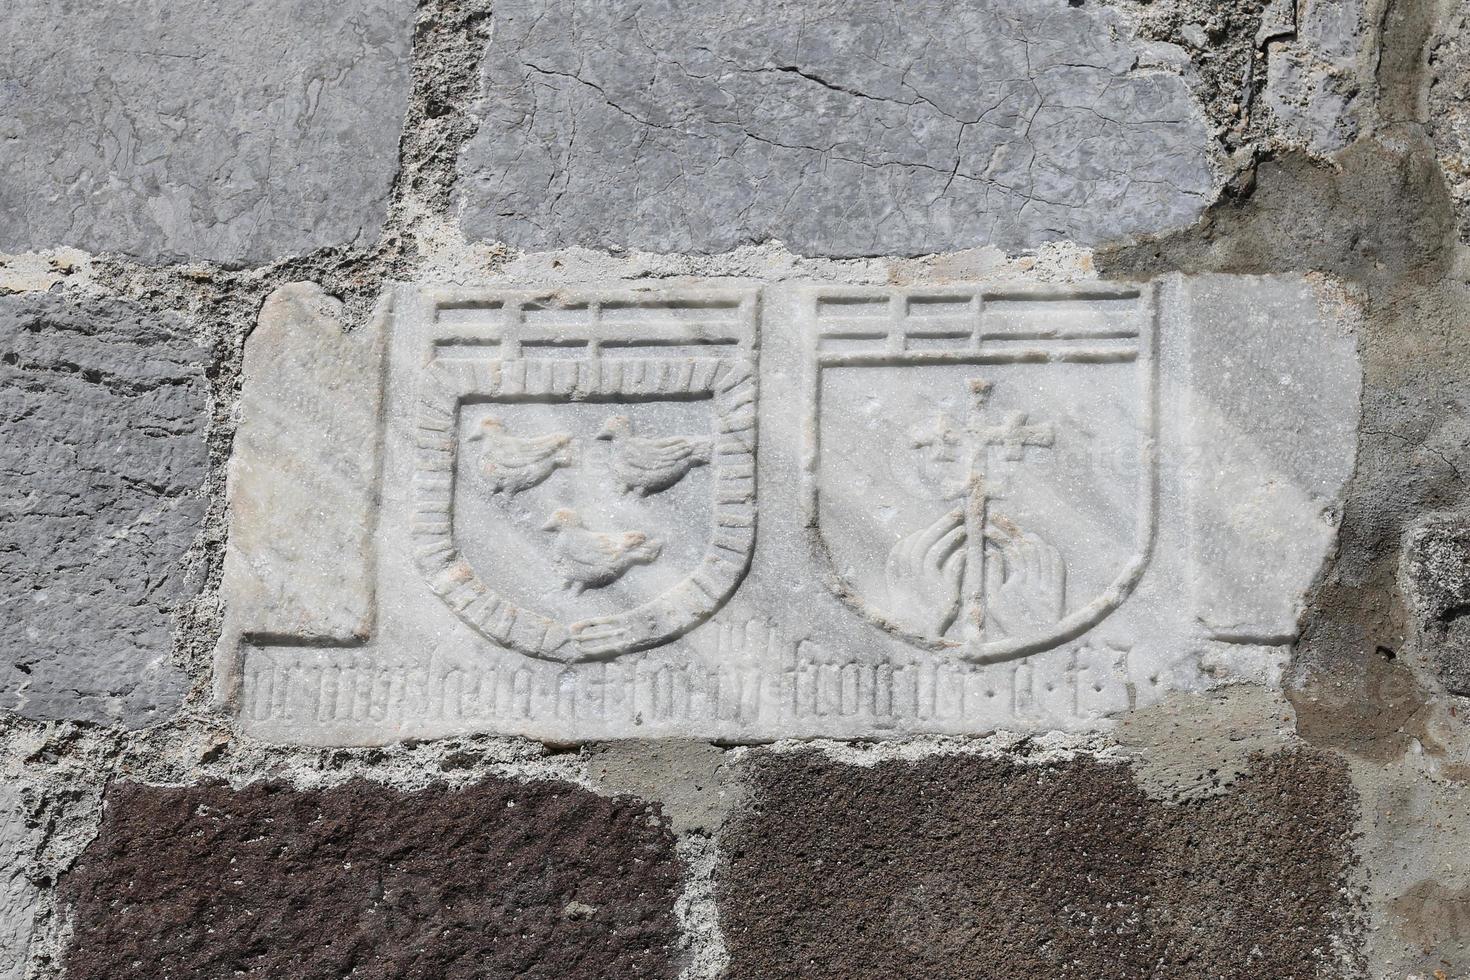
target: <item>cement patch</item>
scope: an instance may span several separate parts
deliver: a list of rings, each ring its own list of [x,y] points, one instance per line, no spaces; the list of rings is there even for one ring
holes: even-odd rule
[[[681,835],[693,832],[711,834],[719,829],[726,815],[743,803],[745,795],[730,766],[724,749],[707,743],[664,739],[653,741],[626,741],[598,744],[584,761],[586,776],[601,793],[630,795],[644,799],[659,800],[673,831]]]
[[[1291,706],[1280,691],[1253,685],[1235,685],[1204,696],[1188,694],[1172,697],[1123,718],[1116,733],[1123,755],[1130,759],[1135,780],[1154,800],[1196,800],[1226,794],[1240,777],[1249,772],[1255,757],[1279,752],[1294,743]]]

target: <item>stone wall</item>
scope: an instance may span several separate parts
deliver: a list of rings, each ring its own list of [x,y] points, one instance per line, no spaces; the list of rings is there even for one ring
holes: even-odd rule
[[[0,23],[0,978],[666,977],[670,978],[1117,977],[1470,978],[1470,194],[1467,190],[1467,7],[1452,0],[920,0],[912,3],[398,0],[65,4],[10,0]]]

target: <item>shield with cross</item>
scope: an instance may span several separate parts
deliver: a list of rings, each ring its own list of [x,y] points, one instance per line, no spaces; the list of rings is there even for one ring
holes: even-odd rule
[[[875,624],[918,645],[977,661],[1002,660],[1046,650],[1090,631],[1127,601],[1147,565],[1156,519],[1154,304],[1147,290],[1123,287],[1079,294],[1064,290],[817,290],[804,310],[811,360],[806,522],[836,594]]]

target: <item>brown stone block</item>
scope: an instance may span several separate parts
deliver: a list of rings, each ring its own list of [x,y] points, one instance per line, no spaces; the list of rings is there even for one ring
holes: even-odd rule
[[[1352,922],[1353,907],[1343,891],[1355,803],[1344,768],[1323,756],[1297,752],[1258,758],[1227,795],[1185,803],[1151,799],[1134,782],[1126,766],[1088,760],[1032,765],[966,755],[853,767],[814,753],[767,755],[752,765],[754,806],[728,831],[718,893],[733,978],[951,978],[1079,977],[1091,980],[1159,977],[1276,978],[1338,975],[1337,938]]]
[[[360,780],[327,790],[300,791],[278,784],[174,788],[119,784],[109,792],[102,830],[61,886],[76,927],[65,962],[68,978],[361,978],[369,980],[488,978],[660,977],[673,975],[674,899],[679,883],[672,837],[658,813],[630,798],[604,798],[565,783],[490,781],[466,788],[435,787],[410,793]]]

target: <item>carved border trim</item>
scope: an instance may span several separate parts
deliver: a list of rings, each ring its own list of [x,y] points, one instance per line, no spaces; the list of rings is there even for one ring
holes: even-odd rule
[[[729,598],[749,568],[756,531],[756,379],[752,359],[742,357],[527,359],[432,363],[425,371],[417,425],[412,524],[415,563],[431,587],[464,622],[491,641],[535,657],[564,662],[607,658],[664,644],[706,620]],[[576,401],[624,396],[652,398],[690,395],[711,397],[717,430],[713,461],[713,537],[698,567],[677,585],[627,612],[565,624],[506,600],[483,581],[453,543],[453,515],[459,410],[466,400],[511,401],[529,398]]]

